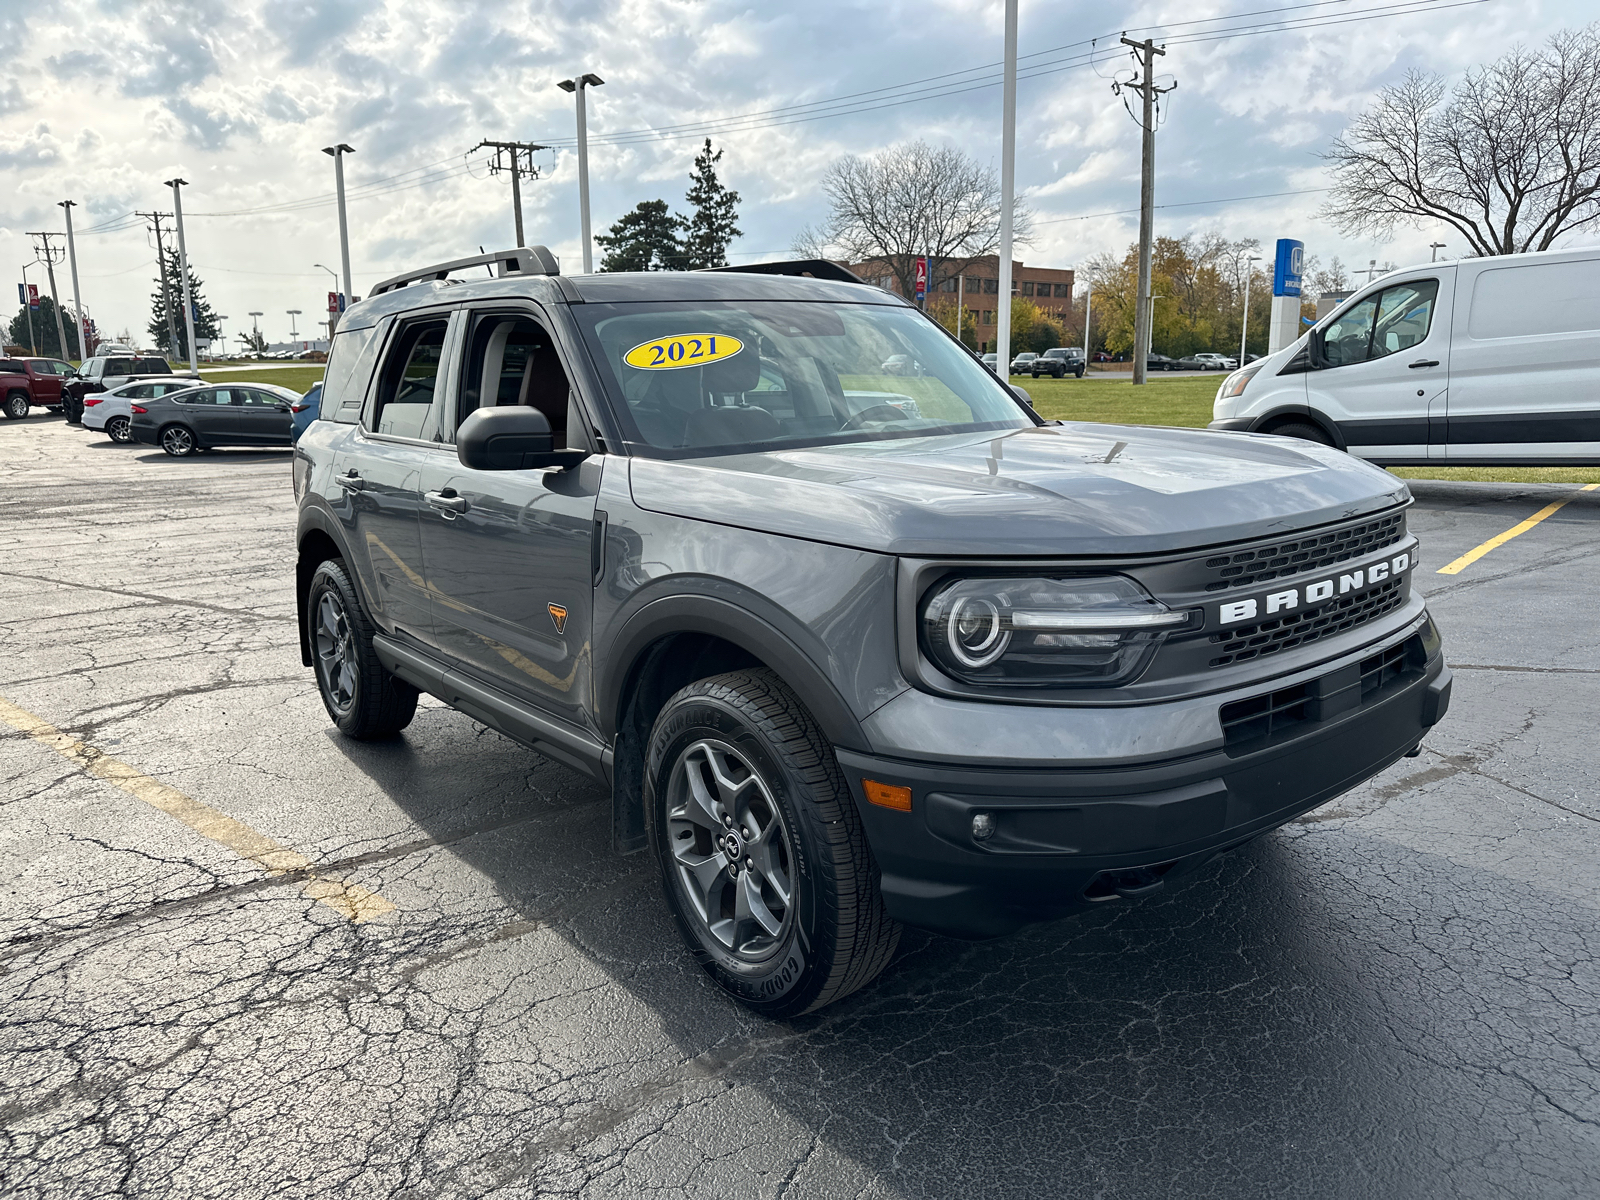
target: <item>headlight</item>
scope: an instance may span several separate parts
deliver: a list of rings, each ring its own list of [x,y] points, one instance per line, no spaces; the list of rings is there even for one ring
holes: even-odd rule
[[[1216,399],[1220,400],[1233,398],[1240,395],[1254,376],[1260,371],[1262,365],[1258,364],[1253,366],[1237,371],[1227,377],[1219,388]]]
[[[988,685],[1050,687],[1115,686],[1137,678],[1168,633],[1191,623],[1191,614],[1170,610],[1125,576],[1100,576],[1072,578],[970,578],[953,581],[933,593],[923,605],[920,636],[924,652],[944,673],[963,682]]]

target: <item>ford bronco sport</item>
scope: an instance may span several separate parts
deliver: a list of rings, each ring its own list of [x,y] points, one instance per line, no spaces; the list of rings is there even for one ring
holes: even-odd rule
[[[900,299],[819,262],[683,273],[564,275],[537,246],[440,264],[386,282],[346,313],[332,346],[321,409],[294,452],[301,649],[334,724],[351,738],[391,737],[409,723],[421,691],[610,787],[614,847],[655,854],[669,905],[690,951],[725,990],[776,1018],[814,1010],[868,983],[890,961],[902,922],[972,939],[1153,889],[1329,800],[1414,750],[1449,703],[1439,635],[1411,581],[1418,559],[1402,481],[1330,448],[1275,437],[1043,421],[940,327]],[[917,377],[882,374],[895,354],[923,364]],[[449,278],[486,264],[498,277]]]

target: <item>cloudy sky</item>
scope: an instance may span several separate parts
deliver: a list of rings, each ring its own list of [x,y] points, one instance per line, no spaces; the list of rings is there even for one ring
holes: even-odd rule
[[[483,138],[540,142],[540,179],[523,184],[528,240],[550,245],[570,271],[580,267],[573,101],[555,81],[588,70],[606,79],[590,96],[592,214],[599,230],[643,198],[681,204],[694,151],[707,132],[724,151],[723,178],[744,196],[736,262],[786,255],[797,229],[826,215],[816,182],[830,161],[916,136],[999,163],[1001,4],[996,0],[734,3],[721,0],[269,0],[39,0],[5,5],[0,25],[9,73],[0,87],[0,256],[13,280],[34,256],[26,231],[63,228],[58,200],[74,199],[83,301],[105,334],[144,327],[154,275],[151,241],[132,211],[172,208],[162,179],[184,176],[188,253],[230,335],[257,309],[269,338],[287,338],[293,308],[302,332],[316,325],[339,253],[329,143],[346,141],[355,292],[407,267],[512,244],[509,183],[471,151]],[[1123,28],[1168,41],[1161,70],[1177,82],[1158,141],[1158,234],[1217,229],[1231,237],[1299,237],[1324,259],[1415,261],[1446,234],[1422,228],[1385,244],[1345,242],[1316,215],[1327,179],[1317,156],[1378,88],[1417,67],[1454,77],[1519,40],[1534,43],[1594,16],[1581,0],[1342,0],[1212,0],[1116,5],[1068,0],[1022,0],[1017,187],[1035,213],[1037,238],[1019,257],[1062,268],[1136,237],[1139,134],[1110,85],[1130,64],[1115,42]],[[1290,31],[1245,33],[1267,21],[1301,23]]]

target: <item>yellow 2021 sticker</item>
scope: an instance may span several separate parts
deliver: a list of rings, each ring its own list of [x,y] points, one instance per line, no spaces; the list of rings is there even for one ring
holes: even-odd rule
[[[624,362],[633,367],[646,370],[670,370],[698,366],[732,357],[745,347],[740,339],[724,334],[680,334],[648,341],[632,348],[624,355]]]

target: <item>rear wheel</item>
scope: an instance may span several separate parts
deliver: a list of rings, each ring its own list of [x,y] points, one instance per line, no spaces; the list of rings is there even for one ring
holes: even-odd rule
[[[785,1019],[823,1007],[871,982],[888,963],[899,940],[899,926],[889,917],[879,892],[878,871],[832,746],[794,695],[768,670],[750,670],[715,676],[684,687],[662,708],[652,733],[646,764],[646,811],[670,906],[692,955],[722,988],[762,1015]]]
[[[31,401],[25,392],[12,392],[6,396],[3,408],[6,419],[21,419],[27,416]]]
[[[1270,432],[1275,435],[1295,438],[1330,447],[1333,442],[1321,428],[1306,422],[1293,422],[1274,427]]]
[[[105,431],[108,437],[115,443],[126,444],[132,441],[130,417],[117,415],[108,419],[105,426]]]
[[[169,425],[162,430],[159,436],[159,442],[163,450],[170,456],[181,457],[193,455],[198,447],[193,432],[181,425]]]
[[[75,402],[70,398],[65,398],[62,407],[67,423],[72,424],[81,424],[83,409],[82,402]]]
[[[361,607],[341,559],[329,559],[318,565],[310,584],[306,611],[316,679],[328,714],[343,734],[364,741],[392,736],[411,724],[419,697],[418,690],[389,673],[379,661],[371,643],[375,629]]]

